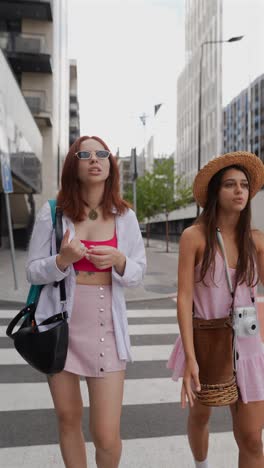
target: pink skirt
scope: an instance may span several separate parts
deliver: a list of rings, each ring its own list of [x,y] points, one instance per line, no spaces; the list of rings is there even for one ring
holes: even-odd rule
[[[76,284],[76,288],[73,309],[69,324],[69,344],[66,362],[64,370],[81,376],[90,377],[104,377],[105,373],[109,372],[126,370],[126,360],[120,360],[118,356],[112,316],[112,289],[110,285],[98,286]]]

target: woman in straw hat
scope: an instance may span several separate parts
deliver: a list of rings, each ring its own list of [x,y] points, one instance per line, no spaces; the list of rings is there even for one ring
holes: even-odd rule
[[[193,225],[185,230],[181,236],[179,256],[177,312],[181,335],[176,342],[167,366],[173,370],[173,380],[183,377],[181,396],[181,404],[185,409],[187,398],[189,403],[188,436],[196,467],[205,468],[209,467],[207,458],[208,444],[208,424],[212,408],[200,403],[197,392],[201,390],[198,365],[194,348],[192,316],[208,319],[214,319],[227,316],[230,308],[230,293],[225,272],[229,272],[230,281],[235,287],[234,306],[252,306],[254,289],[259,279],[264,284],[264,233],[251,228],[251,212],[250,201],[264,184],[264,166],[260,159],[251,153],[243,152],[233,152],[213,159],[199,171],[194,181],[193,192],[197,203],[203,208],[203,212]],[[264,462],[262,440],[262,431],[264,424],[264,350],[259,332],[249,337],[237,336],[236,371],[236,378],[239,391],[239,400],[230,406],[233,422],[233,431],[239,450],[239,468],[264,468]],[[226,254],[227,264],[218,245],[216,229],[220,230]]]

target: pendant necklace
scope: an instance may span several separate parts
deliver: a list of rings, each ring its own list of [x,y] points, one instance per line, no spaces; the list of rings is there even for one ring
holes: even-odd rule
[[[98,214],[96,210],[95,209],[91,209],[89,212],[88,217],[90,220],[96,220],[98,216]]]
[[[96,220],[98,217],[98,212],[96,210],[100,205],[100,204],[95,208],[90,209],[90,210],[88,214],[88,218],[91,220]],[[82,200],[85,206],[88,206],[86,207],[90,208],[88,204],[83,200]]]

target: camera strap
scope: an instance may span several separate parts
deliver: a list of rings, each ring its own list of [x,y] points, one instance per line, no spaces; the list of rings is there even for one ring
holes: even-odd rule
[[[222,235],[221,234],[220,228],[217,227],[216,230],[217,239],[223,256],[225,268],[226,277],[229,290],[232,298],[232,302],[230,308],[230,315],[233,319],[233,310],[234,306],[235,294],[237,285],[237,281],[236,279],[235,286],[234,288],[232,282],[230,275],[227,258],[226,252]],[[237,340],[236,331],[233,327],[234,332],[233,339],[233,366],[235,373],[236,371],[236,359],[237,355],[236,351],[237,345]]]
[[[217,239],[222,252],[223,258],[224,259],[225,271],[228,285],[230,293],[233,299],[233,301],[232,305],[233,307],[235,293],[237,285],[237,280],[234,288],[233,286],[230,275],[227,258],[226,252],[225,250],[223,238],[221,234],[220,228],[217,227],[216,230]],[[251,301],[254,305],[255,303],[254,288],[250,286],[250,293]]]
[[[235,297],[235,293],[237,285],[237,279],[234,288],[233,286],[230,275],[227,258],[226,252],[225,250],[223,238],[221,234],[220,228],[217,227],[216,230],[217,239],[222,252],[223,257],[224,261],[226,277],[230,293],[232,298],[232,302],[230,310],[230,315],[233,315],[234,301]],[[233,357],[234,369],[236,372],[236,365],[237,355],[236,351],[237,345],[237,333],[236,328],[235,330],[233,326],[234,333],[233,348]],[[250,287],[250,295],[252,304],[255,305],[254,287]]]
[[[217,227],[216,230],[217,239],[223,256],[225,268],[226,277],[229,290],[232,298],[232,302],[230,311],[230,315],[232,312],[234,304],[235,293],[237,285],[237,281],[234,288],[232,282],[230,275],[229,269],[226,252],[222,235],[221,234],[220,228]]]

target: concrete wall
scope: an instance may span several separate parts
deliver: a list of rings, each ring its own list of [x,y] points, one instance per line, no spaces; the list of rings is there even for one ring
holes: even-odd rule
[[[264,231],[264,209],[263,211],[264,203],[264,190],[261,190],[254,198],[252,201],[252,223],[253,227],[260,229]]]

